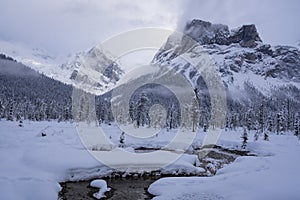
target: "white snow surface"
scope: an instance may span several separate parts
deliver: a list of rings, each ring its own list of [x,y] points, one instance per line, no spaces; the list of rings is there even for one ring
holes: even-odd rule
[[[271,135],[270,142],[266,141],[250,142],[247,149],[257,153],[257,156],[245,157],[239,157],[231,164],[219,170],[215,176],[209,177],[186,177],[164,178],[155,182],[149,187],[148,191],[155,196],[154,200],[193,200],[206,199],[215,200],[219,199],[230,200],[264,200],[268,199],[279,200],[285,199],[294,200],[298,200],[300,196],[299,186],[300,182],[300,178],[299,174],[300,164],[299,154],[300,150],[300,142],[294,135]]]
[[[56,200],[58,197],[58,193],[61,189],[59,182],[70,181],[87,180],[95,178],[99,178],[111,175],[114,170],[104,165],[90,154],[82,144],[74,124],[70,123],[46,122],[34,122],[24,121],[23,127],[18,127],[18,122],[10,122],[2,120],[0,123],[0,158],[1,162],[0,167],[0,199],[9,200]],[[198,158],[194,155],[184,155],[172,165],[168,166],[161,173],[168,173],[171,171],[176,171],[190,173],[195,173],[199,172],[203,169],[193,164],[199,164]],[[132,151],[132,148],[139,146],[150,148],[158,146],[165,146],[174,135],[173,132],[166,132],[157,137],[153,138],[151,143],[148,141],[141,141],[129,136],[125,138],[125,150]],[[105,126],[104,128],[111,133],[112,140],[117,146],[121,131],[115,126]],[[130,173],[134,171],[129,167],[126,172]],[[127,165],[123,163],[121,158],[119,165]],[[140,169],[138,172],[143,173]],[[46,136],[42,136],[43,132]]]
[[[74,127],[67,123],[60,123],[42,122],[38,123],[30,122],[24,122],[24,127],[17,128],[17,122],[12,122],[0,121],[0,158],[1,162],[0,169],[0,199],[11,200],[36,200],[40,199],[51,200],[57,199],[58,193],[61,189],[58,182],[67,180],[67,170],[75,168],[95,168],[100,163],[88,154],[80,143],[80,139],[74,133]],[[40,136],[42,129],[48,135],[44,137]],[[101,173],[103,174],[110,169],[103,167]],[[50,128],[44,129],[50,126]]]
[[[9,200],[56,200],[61,189],[59,182],[70,181],[87,180],[109,176],[114,170],[104,165],[94,158],[84,147],[76,131],[75,125],[71,123],[43,122],[24,122],[24,127],[18,127],[18,122],[9,122],[2,120],[0,124],[0,199]],[[300,193],[298,189],[300,182],[299,176],[300,162],[299,158],[300,146],[300,140],[291,134],[281,135],[270,134],[270,141],[264,141],[260,138],[258,142],[253,142],[253,135],[252,131],[249,135],[249,142],[246,149],[257,155],[252,157],[239,157],[231,164],[218,171],[214,177],[199,177],[165,178],[160,179],[150,186],[149,192],[157,197],[153,198],[166,200],[171,199],[247,199],[285,199],[294,200],[299,199]],[[164,130],[149,139],[139,139],[125,134],[125,149],[131,152],[138,147],[155,148],[164,148],[174,137],[176,131],[168,132]],[[182,172],[189,174],[195,174],[205,171],[200,167],[200,161],[196,155],[183,154],[177,161],[161,170],[161,174],[176,174]],[[241,135],[243,131],[238,129],[237,131],[224,131],[216,144],[226,148],[241,149]],[[121,132],[115,125],[109,126],[102,127],[117,147]],[[206,134],[199,130],[192,145],[194,147],[200,147]],[[46,134],[45,138],[41,136],[42,132]],[[165,149],[173,153],[172,149]]]

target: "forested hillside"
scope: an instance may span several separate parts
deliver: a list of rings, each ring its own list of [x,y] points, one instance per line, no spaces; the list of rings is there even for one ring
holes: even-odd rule
[[[71,97],[72,87],[57,81],[38,73],[22,64],[17,62],[13,59],[2,54],[0,57],[0,114],[1,118],[5,118],[8,120],[21,119],[38,120],[36,121],[45,120],[57,119],[60,120],[67,120],[71,118]]]

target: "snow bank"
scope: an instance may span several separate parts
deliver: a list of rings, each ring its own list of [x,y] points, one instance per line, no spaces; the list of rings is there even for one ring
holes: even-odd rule
[[[92,157],[83,147],[76,133],[73,125],[69,123],[45,122],[24,122],[24,127],[18,127],[16,122],[0,121],[0,158],[1,162],[0,167],[0,199],[27,200],[34,200],[38,199],[49,200],[53,200],[58,198],[58,193],[61,189],[59,182],[69,179],[68,170],[78,168],[99,168],[103,169],[102,173],[106,173],[108,169]],[[44,137],[36,137],[39,132],[50,125],[51,132]]]
[[[289,135],[271,135],[271,142],[260,141],[254,144],[249,144],[250,151],[255,151],[260,155],[251,157],[239,157],[231,164],[218,171],[216,175],[212,177],[196,177],[168,178],[160,179],[152,184],[147,191],[156,196],[153,200],[180,199],[190,200],[203,199],[249,200],[282,199],[297,200],[300,196],[300,192],[298,188],[300,181],[299,175],[300,163],[299,155],[300,149],[300,141],[293,136]]]
[[[171,164],[163,168],[161,171],[162,174],[172,174],[176,175],[179,174],[192,175],[199,174],[206,171],[201,167],[199,167],[201,163],[200,162],[197,155],[191,155],[183,154],[178,160]]]
[[[95,180],[90,183],[90,186],[94,187],[99,188],[99,191],[98,192],[93,194],[93,195],[96,199],[100,199],[107,196],[104,195],[104,193],[111,190],[111,188],[108,188],[107,185],[106,181],[101,179],[97,179],[99,180]]]

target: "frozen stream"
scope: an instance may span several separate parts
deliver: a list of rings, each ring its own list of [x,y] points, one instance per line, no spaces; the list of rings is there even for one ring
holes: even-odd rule
[[[171,174],[155,176],[151,175],[147,175],[141,176],[137,174],[121,178],[117,176],[113,178],[103,178],[107,181],[108,187],[112,188],[112,190],[105,193],[107,197],[101,199],[122,200],[145,200],[153,198],[147,191],[148,187],[154,182],[160,178],[166,176],[175,176]],[[202,149],[194,150],[193,154],[198,154],[200,160],[202,164],[202,166],[206,171],[203,173],[196,175],[199,176],[211,176],[215,174],[217,170],[228,164],[232,162],[239,156],[245,156],[249,155],[248,152],[236,150],[225,149],[219,146],[213,147],[207,147]],[[60,183],[63,188],[60,194],[60,198],[63,200],[91,200],[95,199],[92,195],[99,190],[96,188],[90,187],[89,185],[92,180],[86,180],[88,181],[70,182]],[[180,174],[176,176],[186,176],[185,174]],[[147,149],[143,149],[143,151],[147,151]],[[208,155],[205,151],[209,151]],[[201,155],[205,154],[205,156]]]
[[[101,199],[122,200],[144,200],[151,199],[151,194],[147,193],[147,189],[151,183],[157,180],[157,178],[151,177],[131,177],[127,178],[114,178],[106,179],[108,185],[112,190],[104,194],[108,197]],[[91,181],[82,181],[78,182],[67,182],[62,184],[63,188],[61,195],[61,199],[66,200],[94,200],[93,193],[97,192],[100,189],[90,187],[89,185]]]

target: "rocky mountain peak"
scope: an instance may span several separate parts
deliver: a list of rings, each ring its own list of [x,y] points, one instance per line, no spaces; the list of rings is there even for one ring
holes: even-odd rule
[[[232,30],[229,39],[230,43],[238,43],[243,47],[253,47],[257,46],[257,42],[262,42],[262,41],[258,33],[255,25],[253,24],[249,25],[243,25],[242,27]]]
[[[278,45],[274,46],[263,43],[254,24],[244,25],[230,31],[226,25],[214,24],[200,20],[194,20],[187,23],[184,31],[185,35],[177,34],[182,37],[175,37],[176,34],[171,35],[165,44],[155,56],[152,62],[159,65],[168,66],[183,74],[190,82],[193,87],[203,91],[205,94],[205,83],[203,83],[202,76],[196,73],[192,64],[184,58],[188,57],[192,59],[207,56],[215,66],[227,90],[227,94],[233,101],[248,102],[250,97],[252,102],[256,102],[261,100],[263,96],[267,98],[271,96],[275,96],[280,99],[299,99],[300,81],[300,50],[295,47]],[[190,37],[197,41],[198,44],[190,40]]]
[[[258,43],[262,41],[260,37],[254,24],[247,25],[243,25],[242,27],[234,29],[230,31],[227,25],[219,24],[213,24],[209,22],[197,19],[194,19],[186,24],[184,31],[184,33],[198,42],[203,45],[210,44],[229,45],[233,43],[239,43],[243,47],[247,47],[252,48],[256,47]]]
[[[228,39],[230,35],[230,32],[228,26],[220,24],[214,24],[201,20],[195,19],[190,22],[187,23],[184,30],[184,34],[185,34],[197,41],[201,44],[211,44],[216,43],[222,45],[228,45],[229,43]]]

